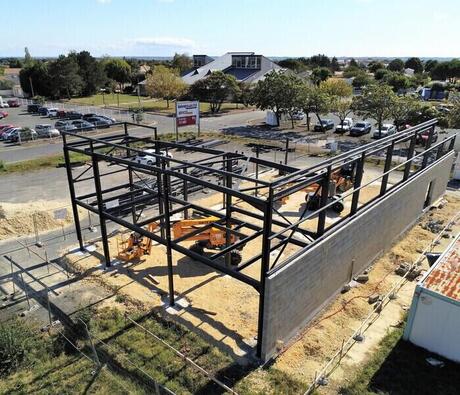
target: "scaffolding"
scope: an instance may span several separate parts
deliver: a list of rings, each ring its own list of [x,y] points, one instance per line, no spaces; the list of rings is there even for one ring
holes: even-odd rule
[[[434,144],[436,119],[421,124],[328,159],[312,167],[302,169],[265,160],[256,155],[248,155],[192,145],[184,141],[163,141],[158,138],[156,127],[142,125],[143,129],[152,131],[152,137],[137,137],[129,133],[129,128],[140,126],[127,122],[117,124],[122,128],[121,133],[100,137],[63,132],[63,148],[77,238],[81,251],[85,248],[81,230],[78,208],[84,208],[97,215],[99,219],[105,266],[111,266],[107,226],[108,221],[146,237],[166,247],[169,291],[169,304],[174,306],[173,251],[178,252],[236,279],[256,289],[259,294],[257,356],[261,355],[263,328],[265,279],[269,276],[372,205],[396,188],[402,187],[411,177],[439,160],[454,148],[455,135]],[[184,246],[184,242],[206,229],[201,227],[178,238],[173,238],[172,227],[179,214],[183,218],[216,217],[215,221],[205,226],[221,229],[225,234],[225,246],[211,254],[201,254]],[[353,171],[353,187],[342,196],[342,200],[351,199],[350,211],[331,224],[326,223],[327,212],[335,203],[328,200],[329,187],[333,173],[350,164]],[[313,185],[321,185],[318,209],[313,210],[301,209],[296,220],[289,219],[279,209],[279,204],[283,199]],[[360,191],[370,183],[363,183],[363,174],[366,162],[379,153],[383,160],[383,173],[379,176],[380,190],[379,195],[364,204],[359,204]],[[254,239],[262,243],[259,251],[236,265],[231,265],[231,253],[242,248]],[[222,194],[222,210],[200,205],[194,195],[204,192]],[[83,170],[79,169],[77,175],[71,160],[72,152],[88,156]],[[260,264],[260,273],[256,278],[242,271],[254,263]],[[79,183],[89,181],[94,188],[88,193],[77,193]],[[402,176],[399,182],[389,185],[390,174],[399,170]],[[402,144],[407,148],[398,151],[398,157],[405,156],[398,165],[394,165],[396,148]],[[418,153],[415,147],[423,132],[428,135]],[[147,225],[153,222],[159,223],[160,232],[149,231]],[[316,229],[307,229],[302,225],[314,218],[316,222]],[[272,180],[264,178],[262,170],[271,170],[275,175]],[[294,246],[295,252],[281,258],[287,246]],[[154,159],[146,163],[135,158],[147,156]],[[255,172],[248,173],[251,166]]]

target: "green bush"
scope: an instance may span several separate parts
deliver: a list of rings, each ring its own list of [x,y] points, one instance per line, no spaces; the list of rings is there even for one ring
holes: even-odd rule
[[[40,342],[41,338],[36,334],[24,323],[18,319],[0,324],[0,377],[5,376],[15,371],[26,364],[26,363],[31,361],[31,354],[33,351],[37,351],[37,346]]]

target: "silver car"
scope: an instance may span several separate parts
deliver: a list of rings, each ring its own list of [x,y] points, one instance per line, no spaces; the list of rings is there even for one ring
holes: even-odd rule
[[[386,137],[396,133],[396,126],[391,124],[383,124],[381,128],[380,134],[378,128],[375,131],[374,129],[373,137],[376,139]]]

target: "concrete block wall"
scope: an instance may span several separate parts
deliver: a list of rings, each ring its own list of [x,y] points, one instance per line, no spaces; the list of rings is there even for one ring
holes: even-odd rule
[[[270,276],[266,279],[262,349],[262,356],[266,360],[275,355],[278,341],[286,343],[313,319],[318,312],[331,300],[352,277],[370,265],[374,259],[390,248],[395,239],[411,226],[422,214],[429,184],[433,181],[432,187],[431,202],[435,201],[444,194],[449,177],[454,155],[452,151],[443,158],[382,199],[369,209],[365,210],[351,221]]]

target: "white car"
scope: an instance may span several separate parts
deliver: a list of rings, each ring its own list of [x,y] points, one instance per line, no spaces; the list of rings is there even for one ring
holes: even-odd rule
[[[335,130],[336,133],[345,133],[350,131],[350,130],[353,126],[353,119],[351,118],[345,118],[343,122],[343,125],[339,122]]]
[[[155,150],[153,149],[148,149],[144,150],[145,154],[139,154],[132,160],[140,164],[148,165],[152,165],[156,163],[156,159],[155,156],[147,155],[150,154],[155,154]],[[160,155],[167,157],[172,159],[173,158],[172,154],[168,153],[165,151],[160,151]]]
[[[49,108],[47,112],[47,116],[51,118],[52,117],[58,117],[58,115],[59,109],[57,108]]]
[[[305,114],[301,111],[297,111],[292,114],[292,119],[295,120],[303,120],[305,116]]]
[[[41,125],[36,125],[35,130],[37,133],[38,137],[50,137],[48,138],[55,137],[59,137],[60,133],[58,129],[54,128],[52,125],[48,124],[39,124]]]
[[[396,126],[391,124],[383,124],[381,128],[381,133],[379,133],[378,127],[375,131],[374,129],[373,137],[376,139],[386,137],[396,133]]]
[[[0,101],[0,108],[9,108],[9,104],[5,101]]]

